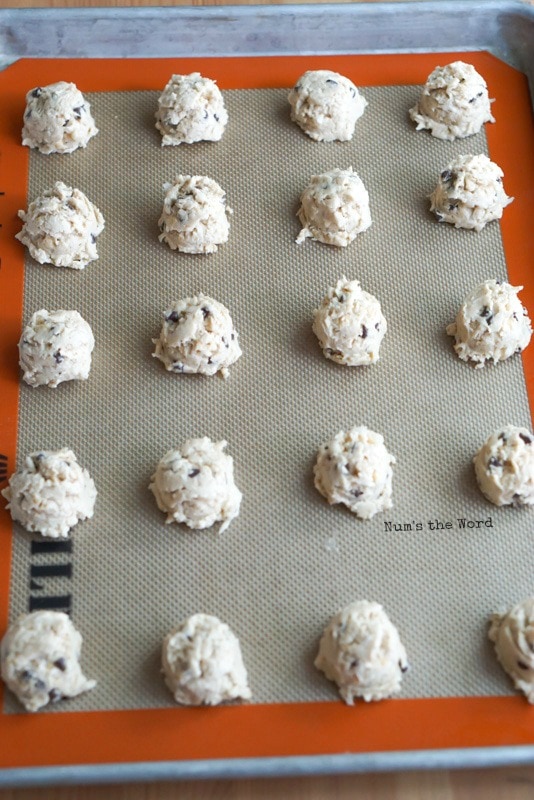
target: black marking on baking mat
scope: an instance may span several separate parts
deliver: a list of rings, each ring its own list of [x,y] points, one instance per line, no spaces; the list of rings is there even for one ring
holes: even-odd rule
[[[32,578],[55,577],[72,577],[72,564],[68,563],[61,563],[63,564],[58,564],[36,565],[32,564],[30,574]]]
[[[30,594],[29,603],[29,611],[32,612],[40,610],[47,610],[62,611],[68,614],[70,614],[72,606],[72,595],[69,595],[42,597],[36,597]]]
[[[72,540],[52,541],[39,541],[31,541],[31,556],[43,553],[72,553]]]
[[[8,459],[6,455],[0,454],[0,482],[6,480],[8,473]]]
[[[68,563],[61,563],[59,564],[54,564],[38,565],[32,564],[30,570],[30,589],[35,590],[42,590],[43,586],[42,583],[37,583],[37,579],[52,578],[72,578],[72,564]]]
[[[72,594],[66,593],[61,595],[55,594],[48,594],[49,589],[47,583],[49,579],[62,579],[71,580],[73,568],[70,557],[55,563],[34,563],[35,560],[44,555],[65,554],[69,557],[72,552],[72,540],[63,540],[61,541],[31,541],[31,556],[29,582],[30,593],[28,604],[30,612],[40,610],[55,610],[70,613],[72,608]]]

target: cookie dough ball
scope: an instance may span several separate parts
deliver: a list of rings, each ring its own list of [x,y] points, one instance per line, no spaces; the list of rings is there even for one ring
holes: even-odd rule
[[[487,86],[485,81],[472,65],[460,61],[456,61],[444,67],[436,67],[428,78],[418,102],[409,112],[411,118],[417,125],[416,130],[428,129],[433,136],[440,139],[452,141],[457,138],[462,138],[478,133],[486,122],[495,122],[491,112]]]
[[[82,644],[82,637],[66,613],[44,610],[20,616],[3,637],[0,647],[1,674],[3,680],[27,711],[34,712],[45,706],[50,702],[54,703],[64,698],[72,698],[95,687],[97,681],[88,679],[83,675],[79,662]]]
[[[195,706],[204,705],[213,706],[228,701],[251,698],[251,693],[238,639],[228,626],[215,617],[204,614],[195,614],[184,621],[164,638],[162,653],[162,664],[166,684],[172,693],[176,702],[186,705]]]
[[[508,425],[492,434],[474,456],[473,463],[478,484],[485,497],[497,506],[510,505],[534,505],[534,437],[527,429]]]
[[[476,287],[466,299],[458,312],[455,321],[446,328],[447,334],[455,338],[454,349],[461,360],[474,362],[477,368],[483,367],[487,361],[500,362],[525,349],[529,343],[532,334],[531,323],[526,310],[516,295],[524,287],[514,287],[507,283],[497,280],[489,280]]]
[[[10,511],[12,518],[29,531],[40,533],[43,537],[56,538],[66,538],[71,528],[79,522],[92,517],[97,493],[94,483],[87,470],[81,467],[71,449],[64,449],[57,451],[42,451],[30,454],[26,457],[23,468],[11,476],[8,486],[1,493],[8,501],[7,507]]]
[[[159,220],[160,233],[159,240],[166,243],[172,250],[195,254],[216,252],[219,245],[227,242],[229,234],[229,224],[228,215],[233,212],[227,207],[225,193],[218,183],[209,177],[201,176],[185,176],[181,175],[176,177],[173,184],[165,184],[166,193],[162,213]]]
[[[41,264],[51,264],[58,267],[70,267],[76,269],[82,269],[90,262],[98,259],[96,239],[104,228],[104,219],[98,208],[78,189],[69,187],[61,182],[56,182],[53,187],[30,203],[27,212],[21,210],[17,213],[24,223],[22,230],[15,235],[28,249],[32,257]]]
[[[90,139],[98,133],[95,123],[90,111],[90,105],[74,83],[62,81],[45,86],[32,89],[26,96],[26,104],[22,134],[22,144],[37,149],[43,154],[58,153],[70,153],[80,148],[85,148]]]
[[[183,143],[189,144],[201,141],[219,141],[224,133],[228,118],[222,94],[213,80],[202,77],[199,72],[186,75],[172,75],[159,99],[156,115],[156,127],[162,135],[162,145],[177,145]]]
[[[329,70],[315,70],[304,73],[289,94],[288,101],[291,107],[291,119],[311,138],[316,141],[347,141],[352,138],[356,122],[364,112],[367,102],[352,82],[344,76]]]
[[[387,323],[382,313],[379,301],[372,295],[362,290],[357,280],[349,281],[344,276],[334,288],[330,288],[321,305],[314,313],[313,331],[317,337],[325,357],[341,364],[352,366],[368,365],[378,361],[380,344],[387,330]]]
[[[341,503],[361,519],[370,519],[376,514],[392,507],[392,469],[395,459],[387,450],[381,435],[362,426],[346,431],[340,431],[329,441],[320,447],[314,470],[315,488],[332,504]]]
[[[162,361],[167,370],[177,373],[199,373],[210,376],[219,373],[225,378],[229,375],[228,368],[235,363],[242,353],[229,311],[224,305],[202,294],[198,296],[177,301],[165,312],[160,338],[153,340],[156,347],[153,356]]]
[[[341,697],[349,705],[354,705],[354,698],[362,698],[366,701],[375,701],[387,698],[399,692],[402,675],[408,668],[407,656],[397,631],[380,604],[364,600],[354,602],[337,613],[328,624],[320,641],[319,651],[314,663],[317,668],[338,685]]]
[[[187,440],[179,449],[170,451],[161,459],[151,480],[149,488],[154,494],[158,508],[167,514],[166,523],[184,523],[190,528],[200,530],[221,522],[219,533],[224,532],[234,518],[238,516],[242,495],[235,484],[233,473],[233,459],[224,452],[228,442],[222,441],[214,444],[208,437]]]
[[[296,241],[299,245],[308,237],[323,243],[341,247],[347,246],[361,233],[369,228],[371,224],[368,192],[360,178],[352,169],[341,169],[335,168],[321,175],[314,176],[300,198],[300,207],[297,215],[303,227]]]
[[[94,337],[90,326],[76,310],[62,310],[54,311],[40,310],[35,313],[23,331],[19,343],[20,366],[23,371],[23,380],[33,387],[44,386],[54,388],[64,381],[75,380],[84,380],[88,378],[91,366],[91,356],[94,346]]]
[[[514,200],[504,192],[502,180],[504,174],[498,165],[493,162],[486,155],[459,155],[441,173],[436,188],[430,196],[431,204],[430,210],[434,213],[439,222],[447,222],[457,228],[472,229],[479,232],[490,222],[501,218],[505,207]]]
[[[494,613],[490,619],[489,638],[495,645],[495,649],[498,660],[504,669],[512,679],[514,686],[525,694],[528,702],[534,704],[534,597],[528,597],[504,614]]]

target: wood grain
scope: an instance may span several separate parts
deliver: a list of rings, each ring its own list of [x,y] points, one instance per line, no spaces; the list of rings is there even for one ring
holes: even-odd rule
[[[483,771],[473,770],[457,772],[440,771],[328,777],[214,781],[189,781],[172,783],[134,784],[107,786],[68,787],[52,789],[20,789],[0,791],[0,800],[105,800],[170,800],[178,797],[182,800],[302,800],[351,800],[356,797],[365,800],[531,800],[534,796],[534,768],[510,768]]]
[[[365,800],[534,800],[534,767],[478,770],[415,772],[361,775],[327,776],[308,778],[257,779],[226,780],[68,787],[56,788],[0,790],[0,800],[170,800],[178,797],[182,800],[252,800],[351,800],[356,797]],[[110,0],[9,0],[0,4],[12,8],[74,7],[205,6],[226,5],[220,0]],[[254,0],[256,5],[314,2],[319,0],[280,0],[276,3],[270,3],[266,0]],[[232,0],[231,5],[247,5],[249,0]],[[336,0],[341,3],[352,0]]]

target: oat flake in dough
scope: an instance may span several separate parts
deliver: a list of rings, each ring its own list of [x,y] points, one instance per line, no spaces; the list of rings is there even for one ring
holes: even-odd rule
[[[534,505],[534,436],[525,428],[507,425],[492,434],[475,455],[473,461],[478,484],[485,497],[497,506],[510,505]]]
[[[19,343],[20,366],[23,371],[23,378],[25,382],[34,387],[45,385],[54,388],[64,381],[87,379],[91,368],[91,356],[94,345],[94,337],[90,326],[76,310],[61,310],[49,312],[43,309],[34,314],[22,333]]]
[[[166,243],[171,249],[186,253],[196,254],[217,252],[218,245],[225,243],[229,236],[229,224],[228,215],[233,212],[226,206],[226,194],[217,182],[207,176],[185,176],[181,175],[176,177],[174,183],[164,185],[165,195],[162,213],[158,222],[160,229],[159,241]]]
[[[498,165],[493,162],[484,154],[478,155],[461,155],[452,160],[441,173],[436,188],[430,196],[431,208],[439,222],[447,222],[457,228],[471,229],[480,232],[488,223],[501,218],[505,207],[513,201],[504,191],[502,180],[504,174]]]
[[[523,287],[514,287],[505,282],[492,279],[477,286],[466,299],[458,312],[455,321],[446,328],[447,334],[455,338],[454,349],[461,360],[474,362],[477,368],[483,367],[488,360],[496,363],[524,350],[529,343],[532,334],[531,323],[526,311],[517,296]]]
[[[172,693],[176,702],[194,706],[203,705],[212,706],[228,701],[251,698],[251,693],[238,639],[226,623],[221,622],[218,618],[204,614],[195,614],[184,621],[164,638],[162,653],[162,665],[166,684]]]
[[[224,532],[234,518],[238,516],[242,495],[235,483],[233,473],[233,459],[224,452],[227,445],[225,441],[214,443],[208,437],[187,440],[180,448],[167,452],[158,464],[149,487],[155,497],[158,508],[167,514],[166,523],[178,522],[198,530],[210,527],[216,523],[222,522],[218,533]]]
[[[489,638],[495,645],[496,654],[499,662],[511,678],[516,688],[524,693],[529,703],[534,704],[534,597],[528,597],[503,614],[495,613],[490,618]]]
[[[182,143],[190,144],[201,141],[219,141],[222,137],[228,120],[228,116],[222,94],[214,81],[208,78],[202,77],[200,73],[192,73],[188,75],[172,75],[159,99],[156,115],[156,127],[162,135],[162,145],[178,145]]]
[[[104,220],[100,211],[79,189],[69,187],[59,181],[30,203],[27,212],[21,210],[17,213],[25,225],[15,237],[27,247],[32,257],[41,264],[51,264],[58,267],[70,267],[76,269],[82,269],[90,262],[98,259],[96,239],[104,228]]]
[[[225,378],[229,375],[228,368],[237,361],[241,354],[238,338],[228,309],[222,304],[200,293],[197,297],[183,299],[176,302],[165,312],[163,325],[159,338],[153,341],[156,347],[153,356],[162,361],[166,369],[179,374],[190,373],[198,373],[210,376],[218,373]]]
[[[367,102],[352,82],[344,76],[329,70],[306,71],[299,79],[289,94],[288,101],[291,107],[291,119],[311,138],[316,141],[349,141],[353,136],[356,122],[364,112]]]
[[[43,154],[58,153],[70,153],[80,148],[85,148],[90,139],[98,133],[95,123],[90,111],[90,105],[74,83],[61,81],[42,87],[36,87],[27,93],[21,144],[37,149]]]
[[[330,288],[321,305],[314,313],[313,330],[318,339],[325,357],[338,363],[350,366],[368,365],[378,361],[380,344],[387,330],[387,324],[379,302],[374,296],[364,291],[357,280],[349,281],[344,277],[334,287]]]
[[[392,507],[392,466],[396,460],[386,449],[383,438],[380,434],[369,430],[364,425],[347,431],[341,431],[320,447],[314,470],[314,481],[316,489],[332,504],[341,503],[361,519],[371,519],[375,514]]]
[[[302,243],[307,237],[323,243],[341,247],[347,246],[361,233],[368,229],[371,224],[368,192],[360,178],[352,168],[346,169],[335,168],[323,174],[312,177],[311,181],[300,197],[300,207],[297,215],[303,227],[296,240],[297,244]]]
[[[319,651],[314,663],[317,669],[323,671],[327,678],[337,684],[342,698],[349,705],[353,705],[355,698],[362,698],[366,701],[379,701],[400,692],[402,675],[408,668],[407,656],[397,631],[380,604],[363,600],[354,602],[338,612],[329,622],[320,641]]]
[[[1,493],[8,501],[7,507],[13,519],[18,522],[30,532],[39,532],[43,537],[56,538],[66,538],[71,528],[79,522],[92,517],[97,492],[94,483],[87,470],[82,468],[71,450],[66,448],[58,451],[38,451],[27,456],[23,467],[12,475],[6,488]]]
[[[495,122],[491,112],[487,86],[485,81],[472,65],[460,61],[456,61],[444,67],[436,67],[429,76],[417,103],[409,112],[411,118],[417,125],[416,130],[428,129],[433,136],[440,139],[452,141],[457,138],[462,138],[478,133],[486,122]]]
[[[88,679],[83,675],[79,662],[83,638],[66,613],[44,610],[20,616],[9,628],[2,640],[0,647],[1,674],[3,680],[27,711],[34,712],[45,706],[50,702],[54,703],[64,698],[72,698],[95,687],[97,681]]]

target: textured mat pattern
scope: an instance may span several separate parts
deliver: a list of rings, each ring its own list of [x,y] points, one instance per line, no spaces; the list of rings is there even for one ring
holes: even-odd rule
[[[507,277],[498,224],[478,234],[438,224],[428,210],[427,196],[454,153],[487,152],[484,133],[463,142],[445,143],[415,132],[405,113],[418,94],[417,87],[365,88],[369,105],[350,144],[316,144],[289,122],[285,90],[226,91],[230,123],[221,143],[162,148],[153,121],[158,92],[89,95],[100,132],[85,151],[68,156],[31,156],[29,199],[60,179],[83,190],[103,211],[107,227],[99,239],[100,258],[81,272],[40,266],[27,257],[24,319],[38,309],[78,309],[92,326],[97,341],[90,380],[49,390],[21,387],[19,456],[36,449],[71,447],[93,476],[99,492],[94,519],[74,528],[71,554],[30,555],[30,537],[17,528],[12,569],[12,617],[27,610],[29,595],[72,594],[72,617],[85,636],[83,663],[87,676],[98,678],[98,689],[52,711],[165,706],[172,702],[159,673],[159,646],[167,630],[193,611],[212,613],[227,621],[240,638],[255,702],[335,699],[335,688],[312,668],[318,640],[326,621],[341,606],[359,597],[381,601],[400,631],[413,667],[402,682],[404,697],[507,694],[509,687],[485,639],[487,613],[530,591],[531,563],[522,556],[531,531],[529,511],[493,508],[478,492],[470,463],[475,451],[493,429],[505,423],[531,426],[520,358],[478,371],[457,360],[445,330],[466,294],[485,278]],[[205,435],[227,441],[244,498],[240,515],[223,536],[166,525],[146,487],[159,457],[186,438]],[[340,429],[361,423],[382,433],[395,458],[393,510],[364,523],[340,507],[330,507],[313,488],[312,469],[317,446]],[[150,354],[166,307],[173,300],[202,291],[229,306],[244,352],[227,379],[171,375]],[[324,360],[311,329],[311,316],[329,286],[344,274],[380,299],[389,327],[377,366],[352,370]],[[173,253],[157,239],[164,183],[179,174],[207,174],[223,185],[233,211],[229,241],[210,257]],[[370,193],[373,226],[346,250],[309,242],[296,246],[298,197],[312,174],[351,165],[358,171]],[[29,582],[31,564],[72,563],[72,576]],[[460,519],[488,521],[479,528],[459,529]],[[452,527],[430,530],[436,519]],[[20,711],[10,697],[5,707]]]

